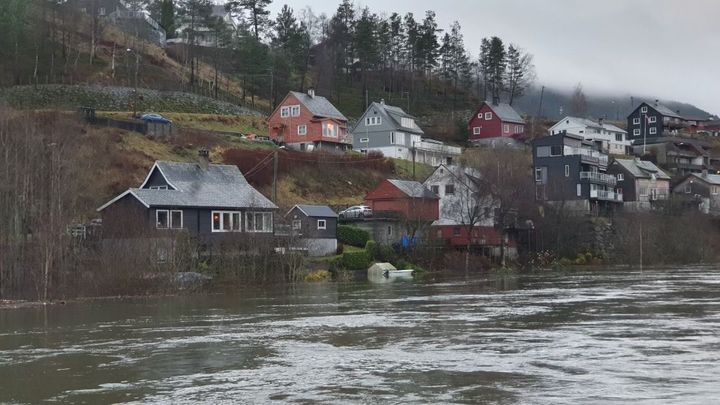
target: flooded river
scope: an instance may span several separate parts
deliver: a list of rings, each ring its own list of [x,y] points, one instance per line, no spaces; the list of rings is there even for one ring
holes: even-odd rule
[[[304,285],[267,291],[244,291],[225,295],[87,302],[33,309],[0,310],[0,403],[265,403],[272,402],[327,403],[523,403],[544,404],[633,403],[710,403],[720,400],[720,271],[711,267],[637,272],[555,273],[450,281],[440,283],[408,282],[377,285],[368,283]]]

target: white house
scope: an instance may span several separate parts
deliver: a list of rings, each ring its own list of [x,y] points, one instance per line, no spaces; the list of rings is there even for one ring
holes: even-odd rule
[[[568,116],[559,121],[549,129],[550,136],[564,131],[570,134],[575,135],[596,143],[602,151],[612,155],[626,155],[631,143],[627,136],[627,131],[610,124],[604,123],[602,119],[597,122],[586,118],[572,117]]]
[[[423,183],[426,187],[439,196],[439,219],[433,223],[433,226],[447,226],[464,225],[474,222],[476,226],[492,227],[494,223],[494,203],[490,200],[485,204],[478,200],[476,194],[480,191],[479,187],[480,175],[476,170],[456,165],[447,165],[441,164]]]

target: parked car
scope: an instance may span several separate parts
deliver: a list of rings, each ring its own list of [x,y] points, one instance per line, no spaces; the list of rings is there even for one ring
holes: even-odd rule
[[[373,213],[372,209],[370,207],[363,205],[358,206],[352,206],[344,210],[339,213],[339,217],[343,219],[348,218],[361,218],[372,217]]]
[[[168,119],[159,114],[153,113],[146,113],[141,116],[141,119],[146,122],[158,123],[165,124],[170,124],[171,120]]]

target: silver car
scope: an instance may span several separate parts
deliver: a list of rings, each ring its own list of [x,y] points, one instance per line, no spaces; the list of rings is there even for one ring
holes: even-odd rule
[[[339,217],[342,219],[351,218],[361,218],[372,217],[373,213],[372,209],[370,207],[363,205],[357,206],[352,206],[344,210],[339,213]]]

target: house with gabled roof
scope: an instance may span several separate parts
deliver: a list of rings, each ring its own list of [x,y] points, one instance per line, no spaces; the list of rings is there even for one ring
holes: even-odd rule
[[[629,208],[639,210],[646,209],[650,209],[655,202],[669,199],[671,177],[652,162],[636,159],[615,159],[608,165],[607,173],[614,176],[617,180],[617,186],[622,192],[624,204],[624,208]]]
[[[704,213],[717,216],[720,215],[720,174],[709,174],[706,170],[701,173],[693,173],[689,174],[673,188],[672,192],[676,197],[685,198],[690,201],[697,204],[699,210]]]
[[[632,143],[628,140],[626,131],[614,125],[607,123],[601,118],[596,121],[586,118],[567,116],[562,119],[555,124],[548,130],[550,135],[557,134],[563,132],[582,137],[597,144],[602,152],[614,155],[626,155]]]
[[[470,142],[487,143],[505,139],[509,144],[515,140],[524,137],[525,133],[525,122],[522,117],[511,105],[495,100],[491,102],[484,102],[473,115],[468,122],[469,138]]]
[[[681,115],[679,111],[675,111],[660,103],[658,99],[653,103],[643,102],[630,113],[627,118],[627,129],[629,139],[641,141],[653,138],[674,135],[689,128],[690,125],[687,119]]]
[[[207,243],[221,242],[230,236],[240,234],[273,235],[274,212],[278,207],[250,185],[236,166],[211,164],[201,159],[201,163],[184,163],[164,161],[156,161],[142,184],[137,188],[131,188],[109,201],[97,210],[102,213],[104,236],[110,238],[160,237],[171,235],[175,232],[185,232],[192,237]],[[202,151],[202,158],[207,159],[207,151]]]
[[[342,152],[352,147],[348,134],[348,120],[327,98],[317,95],[312,89],[305,93],[291,91],[274,110],[268,119],[269,133],[270,138],[278,143],[300,151],[310,151],[321,150],[333,152]]]
[[[338,216],[328,205],[319,205],[297,204],[285,214],[285,219],[289,223],[292,237],[302,248],[306,249],[309,256],[321,256],[334,255],[337,251],[337,232]]]
[[[372,102],[352,129],[353,149],[364,153],[373,152],[379,152],[388,157],[414,161],[435,166],[443,163],[451,162],[458,157],[462,151],[460,147],[448,145],[440,141],[425,138],[425,133],[418,125],[415,117],[407,113],[400,107],[387,105],[383,99],[379,102]]]
[[[365,199],[366,203],[373,211],[374,215],[382,215],[382,213],[394,213],[395,215],[406,219],[427,221],[431,222],[437,220],[439,215],[439,196],[428,189],[422,183],[415,181],[411,181],[391,179],[387,179],[382,182],[374,189],[368,193]]]

